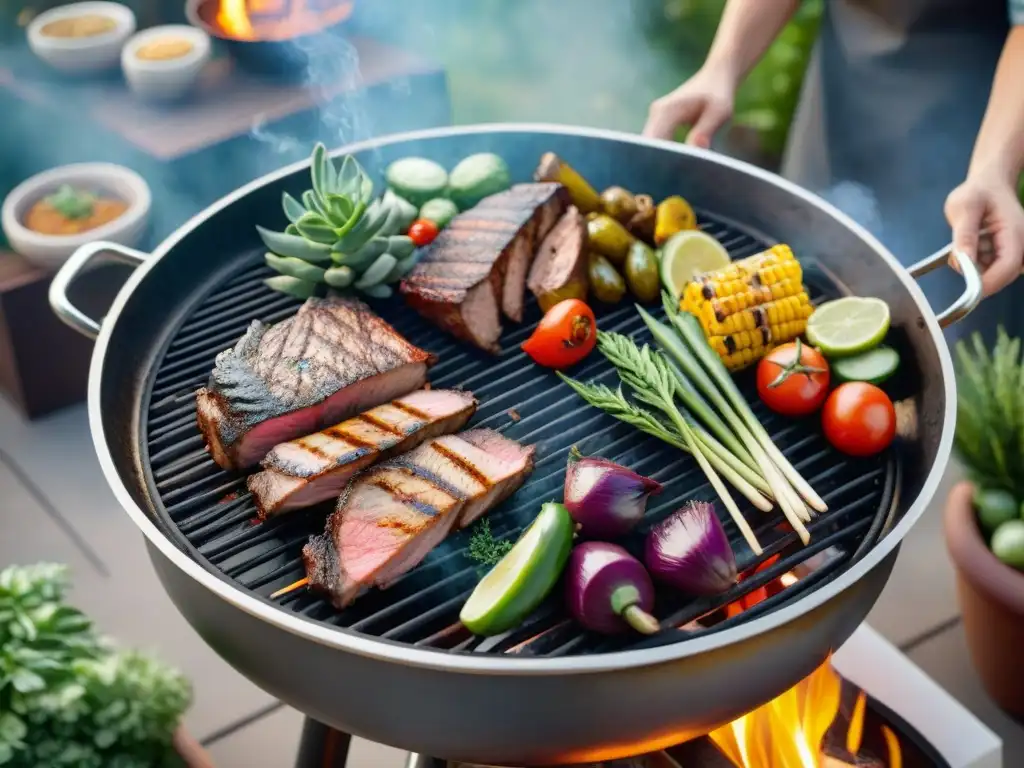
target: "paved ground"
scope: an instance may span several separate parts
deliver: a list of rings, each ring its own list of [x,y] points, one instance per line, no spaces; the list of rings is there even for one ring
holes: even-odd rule
[[[302,718],[247,682],[204,645],[165,597],[152,570],[139,534],[116,504],[101,475],[88,433],[84,408],[73,408],[32,425],[22,422],[6,401],[0,401],[0,565],[47,560],[67,562],[75,573],[74,600],[121,642],[156,651],[183,669],[195,683],[196,701],[186,723],[194,735],[208,745],[219,765],[228,768],[289,768],[293,760]],[[1005,739],[1007,767],[1024,764],[1024,728],[1012,722],[987,700],[970,668],[956,606],[952,574],[941,534],[941,503],[945,490],[904,544],[893,577],[869,621]],[[398,751],[360,741],[353,747],[353,768],[400,768],[403,756]]]

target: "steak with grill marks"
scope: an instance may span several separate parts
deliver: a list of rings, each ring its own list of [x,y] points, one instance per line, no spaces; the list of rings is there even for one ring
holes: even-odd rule
[[[234,347],[218,354],[208,385],[197,392],[197,420],[214,460],[224,469],[241,469],[257,464],[275,445],[309,434],[423,386],[428,368],[437,358],[410,343],[360,301],[336,298],[327,299],[311,298],[291,317],[271,327],[255,320]]]
[[[457,337],[492,352],[499,352],[498,341],[502,329],[499,310],[516,322],[521,321],[526,277],[540,243],[569,207],[569,194],[562,185],[553,183],[516,184],[510,189],[484,199],[475,207],[456,216],[425,251],[419,262],[402,282],[401,289],[407,301],[423,315]]]
[[[523,482],[533,467],[533,446],[523,446],[491,430],[481,429],[436,438],[407,453],[374,467],[352,480],[327,523],[325,534],[313,537],[302,551],[310,586],[326,594],[337,609],[348,607],[366,587],[386,588],[414,567],[453,530],[465,526],[512,494]]]
[[[474,413],[477,403],[470,393],[451,390],[418,390],[314,434],[277,445],[262,462],[264,470],[249,477],[247,483],[262,519],[312,505],[339,496],[349,479],[357,472],[379,461],[414,448],[425,440],[461,429]]]

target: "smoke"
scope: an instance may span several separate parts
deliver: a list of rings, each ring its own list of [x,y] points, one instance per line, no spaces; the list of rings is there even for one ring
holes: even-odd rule
[[[882,219],[877,199],[870,189],[863,185],[852,181],[842,181],[821,193],[822,197],[880,239],[883,235]]]

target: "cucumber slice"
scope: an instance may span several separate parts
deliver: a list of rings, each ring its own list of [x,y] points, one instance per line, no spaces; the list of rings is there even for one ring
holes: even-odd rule
[[[268,252],[265,255],[265,262],[278,273],[314,283],[322,282],[325,274],[325,269],[293,257],[284,257]]]
[[[397,195],[405,199],[417,207],[431,199],[443,195],[448,183],[448,175],[444,168],[434,161],[418,157],[409,157],[394,162],[386,168],[385,176],[387,184]]]
[[[506,162],[498,155],[491,153],[480,153],[464,158],[452,171],[449,178],[449,196],[458,206],[460,210],[466,210],[474,206],[487,196],[506,190],[511,186],[511,175]]]
[[[882,345],[855,355],[834,360],[831,366],[832,373],[840,382],[860,381],[876,384],[880,384],[892,376],[898,368],[900,363],[900,358],[898,354],[893,348]]]
[[[478,584],[460,612],[460,619],[464,626],[475,634],[485,636],[498,634],[516,626],[534,610],[554,587],[566,565],[572,545],[574,524],[565,506],[551,501],[543,505],[539,514],[508,553]]]
[[[431,221],[440,229],[444,228],[459,211],[458,206],[451,200],[444,198],[436,198],[429,201],[422,206],[419,211],[419,218]]]

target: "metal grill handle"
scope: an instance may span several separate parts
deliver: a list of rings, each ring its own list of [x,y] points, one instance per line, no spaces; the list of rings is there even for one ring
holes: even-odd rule
[[[916,279],[945,265],[955,262],[958,271],[964,279],[965,289],[958,299],[943,311],[937,314],[937,320],[940,327],[945,328],[961,320],[978,306],[983,297],[981,273],[976,263],[964,253],[958,250],[951,243],[908,268],[910,275]]]
[[[107,260],[123,263],[133,267],[137,266],[145,261],[150,255],[113,242],[99,241],[80,246],[64,264],[52,280],[49,291],[49,301],[52,309],[59,319],[86,337],[95,339],[100,331],[100,323],[92,319],[72,304],[67,294],[70,286],[96,256],[106,256]]]

